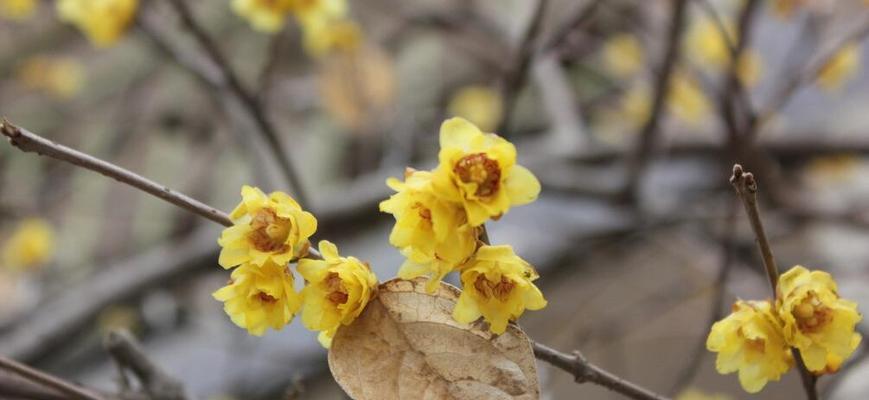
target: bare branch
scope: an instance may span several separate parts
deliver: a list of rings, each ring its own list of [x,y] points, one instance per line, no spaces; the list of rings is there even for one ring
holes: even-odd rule
[[[502,95],[504,107],[504,115],[496,132],[502,135],[507,135],[510,119],[517,100],[518,94],[525,82],[528,74],[528,70],[535,53],[535,47],[536,41],[542,26],[542,22],[547,8],[548,0],[537,0],[537,4],[529,24],[522,37],[519,48],[513,61],[512,67],[508,70],[504,81],[504,85]]]
[[[4,119],[0,125],[0,133],[8,139],[10,144],[24,152],[32,152],[75,165],[98,173],[141,190],[174,205],[225,226],[233,225],[227,214],[187,196],[116,165],[70,148],[50,141],[36,134],[16,126]]]
[[[73,384],[32,368],[8,358],[0,356],[0,368],[13,372],[32,381],[57,390],[69,396],[73,399],[86,400],[106,400],[104,397]]]
[[[118,366],[123,370],[129,370],[138,378],[144,390],[152,400],[185,400],[189,398],[186,394],[181,382],[170,376],[150,360],[130,333],[125,331],[111,331],[104,340],[104,346]]]
[[[571,355],[563,353],[536,342],[532,342],[535,357],[569,373],[573,375],[576,383],[593,383],[636,400],[667,400],[667,397],[655,393],[617,376],[591,363],[580,352],[575,352]]]

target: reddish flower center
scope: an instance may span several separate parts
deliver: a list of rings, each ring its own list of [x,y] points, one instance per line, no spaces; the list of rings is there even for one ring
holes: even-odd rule
[[[263,303],[270,304],[277,302],[278,300],[274,297],[264,292],[259,292],[257,295],[257,299],[261,302]]]
[[[494,297],[503,302],[507,300],[512,290],[515,286],[515,283],[503,276],[501,277],[500,281],[496,282],[489,281],[484,274],[479,274],[474,283],[474,287],[483,297],[488,298]]]
[[[821,302],[813,292],[809,292],[808,296],[799,304],[792,309],[792,314],[796,320],[799,331],[806,333],[813,333],[818,331],[832,320],[832,310]]]
[[[463,183],[475,183],[477,187],[474,195],[481,197],[489,197],[497,193],[500,186],[501,170],[497,161],[489,158],[485,153],[475,153],[463,157],[453,166],[453,171]]]
[[[348,301],[349,296],[347,293],[339,274],[335,272],[330,272],[324,281],[328,292],[327,298],[335,305],[344,304]]]
[[[250,223],[251,231],[248,236],[251,243],[258,251],[273,253],[283,253],[289,250],[290,246],[286,242],[292,227],[292,222],[290,219],[278,217],[272,209],[262,209],[257,211]]]

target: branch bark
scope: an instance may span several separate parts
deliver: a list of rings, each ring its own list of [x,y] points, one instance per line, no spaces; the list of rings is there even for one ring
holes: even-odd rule
[[[57,390],[58,391],[67,395],[72,399],[87,400],[107,400],[102,396],[48,374],[31,368],[6,357],[0,356],[0,368],[13,372],[29,380]]]
[[[122,371],[129,370],[138,378],[144,391],[149,395],[152,400],[187,400],[188,398],[182,383],[169,375],[150,360],[130,333],[125,331],[111,331],[104,340],[104,346],[113,359]]]

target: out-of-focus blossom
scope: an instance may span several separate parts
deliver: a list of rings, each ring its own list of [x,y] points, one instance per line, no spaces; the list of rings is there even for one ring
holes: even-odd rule
[[[58,98],[64,99],[72,97],[79,93],[83,85],[85,76],[84,67],[75,59],[63,57],[41,56],[35,56],[24,61],[17,69],[17,79],[28,88],[44,92]]]
[[[326,57],[321,58],[319,65],[318,87],[322,104],[327,112],[344,128],[355,134],[369,134],[389,113],[394,103],[396,90],[396,76],[393,61],[386,52],[379,48],[369,45],[362,45],[356,51],[344,52],[335,52]]]
[[[0,0],[0,17],[15,20],[21,20],[26,19],[33,15],[36,9],[38,4],[37,0]]]
[[[699,124],[711,112],[712,106],[701,87],[699,82],[692,76],[682,71],[677,71],[671,78],[670,90],[667,99],[668,110],[677,118],[690,124]]]
[[[3,245],[2,250],[2,265],[10,269],[19,271],[36,268],[50,261],[54,254],[55,248],[55,235],[52,227],[46,220],[35,218],[22,220]]]
[[[113,45],[123,36],[134,19],[138,6],[138,0],[57,0],[57,11],[61,20],[72,24],[82,31],[95,46],[102,48]]]
[[[304,45],[309,54],[318,57],[337,52],[351,52],[357,50],[360,46],[363,40],[363,36],[361,30],[357,24],[350,19],[319,19],[303,20]]]
[[[727,395],[719,393],[715,393],[711,394],[695,389],[687,389],[679,394],[674,400],[733,400],[733,398]]]
[[[644,61],[644,52],[640,43],[636,36],[632,34],[622,33],[613,36],[606,41],[603,47],[602,57],[607,71],[620,78],[627,78],[635,75],[642,70]]]
[[[829,92],[838,91],[849,80],[854,77],[860,68],[862,51],[859,43],[850,43],[841,49],[819,70],[817,78],[817,84],[823,89]]]
[[[232,0],[231,5],[234,12],[248,21],[255,30],[266,33],[274,33],[280,31],[287,17],[293,8],[295,0]]]
[[[490,87],[486,86],[466,86],[457,91],[450,101],[448,108],[449,113],[453,116],[465,118],[479,127],[482,131],[489,132],[494,131],[497,127],[501,120],[503,115],[503,109],[502,98],[498,92]]]

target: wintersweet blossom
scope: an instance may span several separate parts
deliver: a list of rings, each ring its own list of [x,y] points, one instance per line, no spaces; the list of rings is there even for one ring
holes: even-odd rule
[[[503,117],[503,110],[502,97],[497,91],[490,87],[477,85],[461,87],[451,99],[448,106],[448,110],[451,115],[464,118],[476,125],[483,131],[490,131],[495,130]]]
[[[307,282],[301,293],[303,298],[302,321],[306,328],[320,332],[318,339],[325,348],[330,347],[332,339],[341,325],[349,325],[356,319],[376,293],[378,279],[367,264],[353,257],[341,257],[336,246],[330,242],[324,240],[319,243],[319,248],[324,260],[304,259],[299,261],[298,270]]]
[[[509,322],[518,318],[527,310],[539,310],[546,306],[547,302],[540,291],[532,282],[539,277],[531,265],[516,255],[510,245],[488,246],[480,247],[474,257],[462,271],[461,278],[463,289],[453,312],[453,318],[460,323],[470,323],[482,317],[489,323],[490,329],[494,334],[503,334]]]
[[[826,62],[818,72],[817,79],[817,84],[823,89],[829,92],[833,92],[838,90],[849,80],[854,77],[860,69],[862,52],[859,43],[851,43],[843,47]]]
[[[138,0],[57,0],[57,11],[61,20],[71,23],[81,30],[96,47],[107,47],[113,45],[125,33],[135,16],[138,5]]]
[[[241,190],[242,200],[229,216],[235,225],[223,230],[218,242],[222,248],[219,258],[219,264],[225,268],[230,268],[245,263],[261,265],[271,261],[279,265],[286,265],[289,261],[304,255],[309,244],[308,240],[317,228],[317,221],[312,214],[301,209],[300,205],[286,193],[274,192],[266,196],[260,189],[245,185]]]
[[[37,7],[38,3],[36,0],[0,0],[0,17],[15,20],[22,20],[32,16]]]
[[[780,276],[777,289],[778,293],[776,304],[779,315],[783,321],[784,337],[790,345],[799,349],[807,368],[815,373],[831,373],[837,371],[844,360],[851,356],[861,341],[861,336],[855,332],[855,327],[862,317],[857,310],[857,304],[839,297],[836,284],[830,274],[822,271],[811,271],[801,266],[796,266]]]
[[[49,261],[53,257],[55,246],[55,235],[52,227],[45,219],[31,218],[21,221],[3,245],[0,254],[1,265],[14,270],[23,270],[37,267]]]
[[[291,321],[301,305],[301,297],[294,289],[294,279],[292,273],[286,265],[277,264],[271,261],[266,261],[263,265],[244,264],[234,270],[231,275],[231,279],[227,285],[213,293],[213,297],[218,300],[224,302],[224,309],[234,323],[240,327],[247,329],[250,334],[260,336],[269,328],[279,330]]]
[[[536,177],[526,168],[516,164],[516,150],[512,143],[494,134],[484,133],[477,127],[465,119],[456,117],[446,121],[441,125],[440,138],[439,166],[433,171],[432,181],[435,193],[447,200],[462,204],[467,214],[468,222],[473,226],[479,226],[490,218],[498,219],[513,206],[526,204],[535,200],[540,192],[540,184]]]

